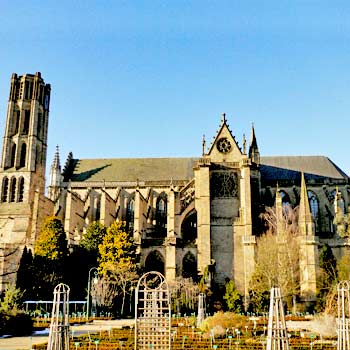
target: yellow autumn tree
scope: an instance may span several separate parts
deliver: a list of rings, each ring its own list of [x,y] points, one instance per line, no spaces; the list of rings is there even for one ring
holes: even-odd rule
[[[44,300],[51,299],[54,287],[59,283],[64,281],[65,277],[67,258],[69,254],[67,239],[62,222],[56,217],[52,216],[47,218],[44,223],[34,247],[33,272],[36,278],[36,282],[33,286],[33,297]]]
[[[135,256],[136,251],[134,243],[132,238],[126,231],[126,227],[125,222],[114,222],[107,230],[102,242],[99,246],[99,271],[102,276],[108,276],[109,272],[112,267],[116,267],[130,262],[135,263]]]
[[[138,279],[136,260],[136,247],[131,236],[126,231],[126,227],[125,222],[114,222],[107,230],[102,242],[99,246],[99,272],[103,280],[109,282],[111,291],[112,289],[122,295],[122,302],[121,315],[124,311],[125,298],[132,285]]]

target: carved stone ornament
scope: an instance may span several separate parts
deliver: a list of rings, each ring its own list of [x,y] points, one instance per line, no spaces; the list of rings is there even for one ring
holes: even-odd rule
[[[221,153],[225,153],[225,154],[230,152],[232,148],[231,142],[225,137],[221,138],[217,141],[217,148]]]

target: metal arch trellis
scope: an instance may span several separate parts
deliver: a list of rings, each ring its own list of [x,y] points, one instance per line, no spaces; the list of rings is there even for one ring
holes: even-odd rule
[[[50,327],[49,338],[48,343],[47,350],[69,350],[69,296],[70,288],[66,284],[60,283],[55,287],[54,292],[54,296],[52,313]]]
[[[152,271],[143,275],[138,282],[135,293],[135,350],[150,349],[159,349],[163,350],[171,348],[171,322],[170,297],[169,288],[164,276],[160,272]]]
[[[337,284],[338,300],[337,299],[338,307],[337,332],[338,339],[337,344],[337,350],[349,350],[350,346],[350,337],[349,322],[350,312],[349,281],[342,281]]]
[[[271,288],[270,300],[269,317],[268,323],[267,350],[289,350],[289,342],[286,325],[284,313],[282,297],[280,288]]]

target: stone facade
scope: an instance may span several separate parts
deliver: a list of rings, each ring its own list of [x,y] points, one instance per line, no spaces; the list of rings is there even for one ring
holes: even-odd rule
[[[44,196],[47,143],[47,136],[50,96],[50,85],[44,83],[39,72],[34,75],[27,74],[19,77],[15,74],[12,75],[5,130],[3,141],[2,158],[0,170],[0,182],[1,186],[0,203],[0,253],[1,257],[0,266],[0,290],[15,278],[18,261],[22,253],[22,248],[26,245],[30,248],[34,243],[38,232],[45,217],[53,212],[53,202]]]
[[[32,245],[39,231],[43,217],[49,214],[58,216],[63,222],[69,243],[73,245],[78,243],[90,223],[97,220],[107,226],[117,219],[125,221],[137,244],[141,263],[148,270],[156,269],[166,275],[167,279],[173,279],[177,276],[187,277],[201,275],[208,269],[213,283],[222,285],[226,278],[233,278],[238,289],[247,296],[249,279],[254,269],[256,238],[261,232],[259,225],[259,215],[265,206],[276,206],[277,210],[287,205],[300,206],[300,233],[301,295],[306,300],[314,300],[319,247],[325,242],[331,245],[336,256],[340,258],[347,241],[338,237],[332,223],[336,210],[347,210],[349,203],[349,177],[325,157],[261,157],[253,126],[248,148],[244,139],[241,148],[231,131],[224,115],[211,145],[207,148],[204,139],[202,156],[195,158],[85,159],[76,159],[70,153],[62,171],[58,147],[51,167],[48,199],[44,195],[43,179],[45,168],[48,109],[50,87],[42,81],[40,74],[18,77],[14,75],[12,80],[5,135],[0,181],[2,181],[0,211],[0,226],[5,244]],[[16,110],[20,110],[20,121],[27,106],[31,106],[30,123],[31,132],[14,134]],[[5,196],[5,192],[11,193],[11,176],[24,178],[25,194],[14,201]],[[42,85],[43,97],[36,94],[18,95],[16,88],[22,83],[25,87],[27,81]],[[21,163],[19,147],[23,139],[27,144],[26,163]],[[13,161],[11,147],[14,143],[18,147]],[[9,187],[3,186],[6,176],[9,180]],[[38,137],[39,129],[43,137]]]

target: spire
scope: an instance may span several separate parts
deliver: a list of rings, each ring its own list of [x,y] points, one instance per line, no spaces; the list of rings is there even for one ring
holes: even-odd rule
[[[249,149],[249,158],[251,158],[254,163],[258,164],[260,163],[260,153],[258,147],[256,138],[255,133],[254,125],[252,122],[251,137]]]
[[[48,192],[50,200],[54,200],[57,198],[59,191],[60,186],[62,182],[61,168],[60,164],[59,151],[59,147],[57,144],[53,162],[51,166],[50,173],[50,179],[49,192]]]
[[[60,160],[59,155],[59,147],[60,146],[56,145],[56,149],[54,159],[52,164],[51,169],[59,170],[61,172]]]
[[[299,216],[299,229],[301,234],[306,235],[314,235],[315,232],[313,218],[311,214],[306,184],[305,180],[304,173],[301,173],[301,188],[300,193]]]

